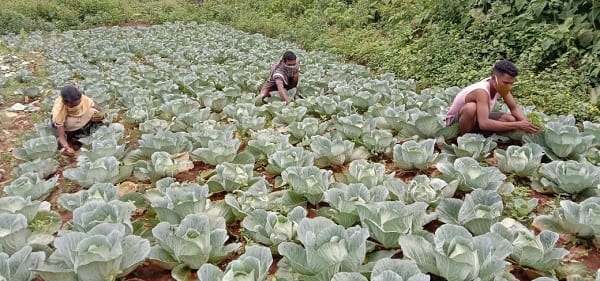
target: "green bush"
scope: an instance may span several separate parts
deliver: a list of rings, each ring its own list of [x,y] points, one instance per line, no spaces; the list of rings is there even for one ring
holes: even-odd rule
[[[34,21],[30,18],[29,18],[22,14],[12,10],[6,10],[2,9],[0,12],[0,25],[3,33],[19,33],[20,29],[28,30],[32,30],[34,27]]]
[[[187,20],[201,21],[199,7],[195,1],[181,0],[152,0],[148,1],[138,0],[22,0],[18,1],[0,1],[0,34],[17,33],[22,30],[29,31],[41,29],[46,30],[57,29],[62,30],[87,28],[108,25],[115,25],[128,22],[160,23],[168,21]]]

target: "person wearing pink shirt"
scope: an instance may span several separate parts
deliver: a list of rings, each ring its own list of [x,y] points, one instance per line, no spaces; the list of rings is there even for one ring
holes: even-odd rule
[[[507,60],[503,60],[496,63],[493,68],[491,76],[481,81],[466,87],[458,93],[446,115],[446,124],[449,126],[455,123],[459,123],[460,135],[467,133],[485,133],[502,132],[516,130],[522,131],[526,133],[532,133],[536,132],[540,129],[528,121],[522,110],[520,109],[510,91],[518,75],[518,69],[513,63]],[[496,112],[491,111],[499,97],[501,97],[510,110],[510,113]]]

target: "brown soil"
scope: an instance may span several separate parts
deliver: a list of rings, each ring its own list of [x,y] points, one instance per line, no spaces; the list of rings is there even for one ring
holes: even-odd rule
[[[589,270],[594,272],[600,269],[600,250],[596,248],[593,248],[588,250],[587,255],[583,256],[578,259],[579,260],[586,265],[586,266]]]
[[[423,226],[423,228],[429,232],[434,233],[440,226],[444,224],[443,222],[436,220],[434,220]]]
[[[125,280],[128,281],[167,281],[176,280],[171,277],[170,271],[163,269],[156,265],[150,262],[144,262],[141,266],[137,267],[135,271],[128,275]]]
[[[307,211],[307,217],[310,218],[314,218],[318,216],[318,215],[314,209],[310,208],[308,208]]]
[[[541,273],[535,270],[518,266],[514,266],[512,270],[510,272],[519,280],[523,281],[527,281],[535,279],[539,277],[545,276]]]
[[[338,173],[342,174],[346,174],[348,169],[348,167],[347,167],[349,164],[345,165],[340,165],[325,167],[325,169],[327,169],[331,170],[334,174]]]
[[[232,242],[237,241],[241,241],[239,240],[243,237],[242,236],[240,233],[240,227],[241,229],[240,223],[239,221],[235,221],[233,222],[227,223],[227,227],[230,237],[229,241],[230,240],[234,239],[233,240]]]
[[[439,173],[434,165],[430,166],[427,170],[423,171],[413,170],[404,170],[400,168],[395,166],[392,159],[387,159],[381,162],[385,165],[386,171],[384,171],[388,174],[394,173],[396,177],[401,179],[405,182],[410,182],[415,176],[424,174],[430,177],[432,177]]]
[[[73,217],[73,215],[70,211],[64,210],[63,210],[59,212],[59,213],[61,217],[62,221],[61,229],[66,229],[67,224],[71,222]]]
[[[208,198],[213,202],[223,200],[227,194],[227,192],[223,191],[222,192],[214,193]]]
[[[275,178],[277,177],[266,172],[262,173],[262,174],[265,178],[269,184],[272,190],[275,190]]]
[[[566,249],[570,252],[563,260],[567,262],[578,262],[583,263],[592,273],[600,269],[600,250],[595,247],[591,241],[587,240],[578,240],[581,238],[575,238],[569,234],[561,234],[559,239],[557,243],[556,242],[556,247],[561,247]]]
[[[540,193],[532,189],[530,194],[531,198],[537,198],[538,200],[538,205],[535,211],[535,213],[543,213],[544,209],[548,203],[552,201],[556,198],[552,196]]]
[[[238,250],[233,252],[225,259],[218,264],[216,265],[223,271],[225,271],[226,268],[229,263],[234,260],[238,259],[241,254],[242,251],[239,250],[244,249],[245,245],[242,245]]]
[[[195,162],[194,163],[194,168],[188,171],[180,173],[175,176],[175,179],[180,182],[197,182],[198,176],[201,172],[208,170],[213,169],[216,167],[213,165],[208,164],[201,162],[197,161]]]
[[[273,262],[270,267],[268,273],[267,278],[273,278],[277,270],[278,269],[277,264],[283,257],[283,256],[275,254],[273,254]]]
[[[489,165],[494,167],[498,167],[498,162],[497,160],[493,155],[492,153],[491,155],[487,157],[484,161]]]

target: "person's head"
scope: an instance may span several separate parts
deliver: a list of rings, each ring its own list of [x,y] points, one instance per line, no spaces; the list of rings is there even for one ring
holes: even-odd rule
[[[296,56],[292,51],[285,51],[283,55],[282,60],[284,68],[286,75],[291,77],[298,73],[299,69],[299,67]]]
[[[82,93],[75,87],[70,85],[62,88],[60,93],[64,104],[68,107],[74,107],[80,104]]]
[[[285,51],[283,55],[282,60],[286,66],[288,66],[293,67],[297,65],[297,58],[295,54],[291,51]]]
[[[494,82],[493,86],[500,94],[504,95],[509,93],[518,75],[518,70],[516,66],[511,62],[507,60],[501,60],[496,63],[493,68],[492,73],[492,78]]]

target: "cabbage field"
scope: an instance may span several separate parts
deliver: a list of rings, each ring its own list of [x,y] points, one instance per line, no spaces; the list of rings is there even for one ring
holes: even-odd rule
[[[172,23],[147,27],[118,27],[62,32],[38,32],[0,37],[0,44],[16,54],[30,53],[44,55],[46,76],[40,77],[24,68],[2,78],[1,83],[20,83],[24,85],[14,93],[38,101],[42,110],[48,113],[62,85],[75,84],[107,111],[107,122],[90,136],[81,139],[82,146],[74,160],[60,154],[55,133],[46,122],[39,122],[11,152],[18,164],[11,172],[12,180],[5,182],[0,200],[0,274],[2,280],[91,281],[116,280],[276,280],[280,281],[447,280],[599,280],[600,234],[600,123],[578,122],[571,116],[551,116],[527,107],[523,111],[543,129],[535,135],[510,134],[485,137],[476,133],[457,137],[457,126],[446,127],[443,117],[459,87],[417,90],[414,81],[399,79],[390,74],[375,74],[366,67],[347,63],[329,53],[304,51],[292,44],[212,24]],[[298,55],[301,68],[299,88],[290,92],[292,103],[287,106],[274,94],[264,103],[256,96],[271,67],[288,48]]]

